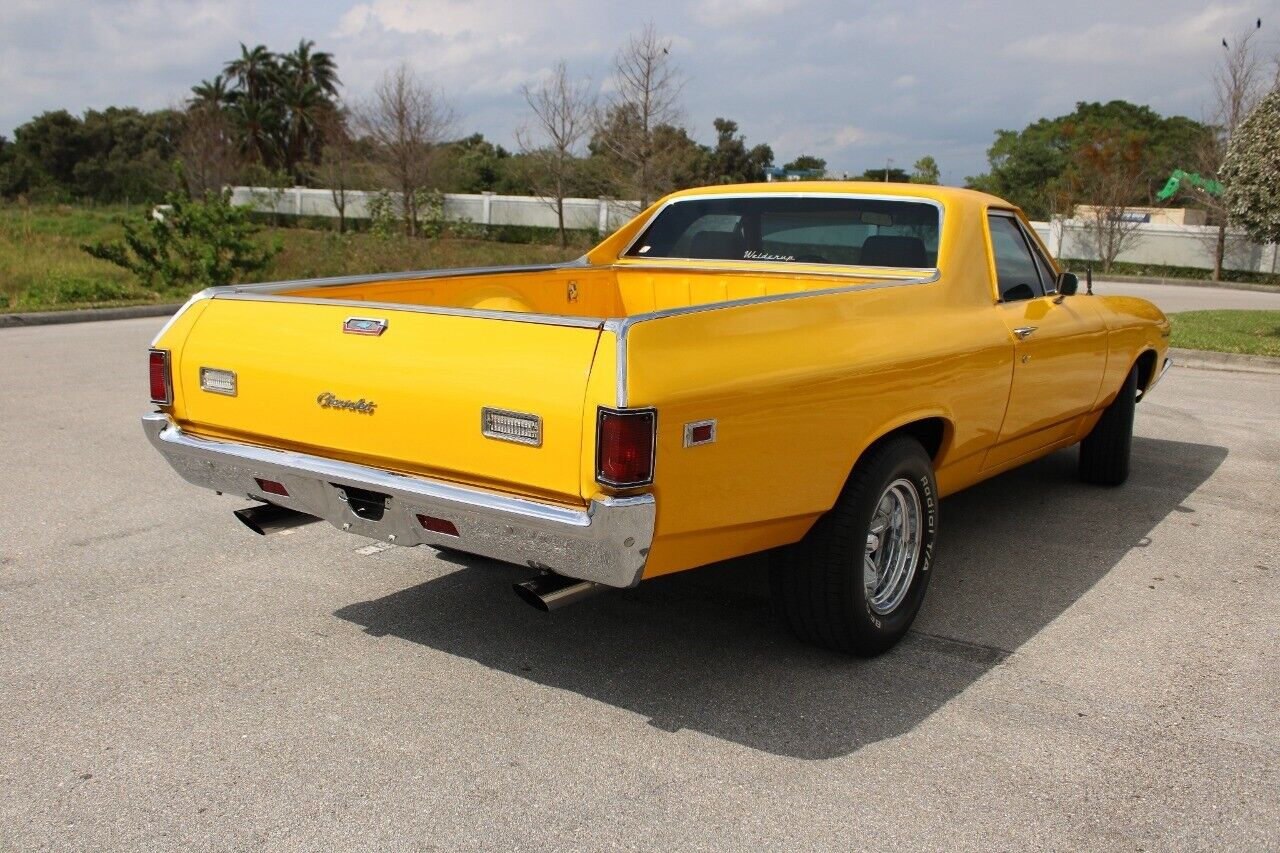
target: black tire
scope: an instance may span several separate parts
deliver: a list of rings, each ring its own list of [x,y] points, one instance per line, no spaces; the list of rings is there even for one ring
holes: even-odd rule
[[[818,520],[803,541],[771,554],[770,581],[775,609],[800,640],[833,650],[864,657],[876,656],[893,646],[908,630],[918,611],[930,578],[937,528],[937,490],[931,460],[919,442],[907,436],[896,436],[870,448],[856,465],[833,508]],[[863,581],[863,564],[872,522],[887,489],[902,479],[911,485],[919,502],[920,541],[915,552],[915,570],[900,601],[890,612],[876,612]]]
[[[1086,483],[1108,486],[1118,486],[1124,483],[1129,475],[1134,416],[1137,393],[1138,370],[1136,365],[1128,374],[1114,401],[1105,409],[1101,417],[1080,445],[1079,464],[1079,478]]]

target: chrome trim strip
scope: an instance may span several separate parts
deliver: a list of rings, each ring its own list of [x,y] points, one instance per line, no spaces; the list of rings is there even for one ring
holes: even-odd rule
[[[373,283],[403,279],[410,280],[502,274],[519,274],[550,271],[566,267],[579,266],[578,260],[556,264],[525,265],[406,271],[359,275],[306,279],[225,286],[214,290],[242,293],[270,293],[285,289],[338,287],[356,284]]]
[[[325,297],[285,296],[266,293],[230,292],[218,294],[216,298],[232,300],[302,304],[331,305],[353,308],[362,308],[368,311],[382,310],[485,319],[591,329],[600,329],[604,321],[598,318],[524,313],[479,309],[468,309],[356,300],[333,299]]]
[[[155,349],[159,342],[181,316],[193,305],[199,301],[212,298],[220,288],[216,287],[210,287],[193,294],[163,325],[151,342],[150,347]]]
[[[941,271],[936,268],[931,270],[929,275],[917,278],[905,278],[813,290],[798,291],[673,308],[619,318],[605,319],[603,328],[616,336],[617,355],[615,381],[615,395],[617,408],[626,408],[628,404],[627,369],[627,339],[630,329],[638,323],[666,317],[811,297],[824,296],[849,292],[936,283],[941,279]]]
[[[634,586],[642,577],[654,531],[655,500],[652,495],[594,498],[582,510],[300,453],[197,437],[187,434],[162,412],[144,415],[141,423],[149,440],[182,478],[197,486],[266,501],[254,478],[270,479],[284,484],[289,496],[271,495],[268,502],[325,519],[343,530],[408,546],[422,544],[439,545],[617,587]],[[341,497],[343,485],[388,495],[382,521],[372,521],[355,514]],[[428,531],[416,519],[418,513],[452,521],[460,532],[458,537]]]
[[[758,191],[684,195],[671,198],[655,211],[636,232],[636,236],[619,254],[619,260],[627,260],[630,253],[659,215],[669,207],[675,204],[705,200],[719,200],[741,198],[828,198],[846,199],[852,198],[876,201],[905,201],[931,205],[938,210],[939,245],[937,256],[941,256],[942,247],[941,242],[946,207],[940,201],[922,196],[908,195],[873,194],[853,192],[819,192],[805,191],[783,192],[762,192]],[[708,260],[706,259],[682,259],[686,260]]]

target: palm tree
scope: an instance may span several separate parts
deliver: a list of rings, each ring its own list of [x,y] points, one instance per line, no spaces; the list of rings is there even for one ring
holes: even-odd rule
[[[253,100],[260,100],[265,97],[280,74],[276,56],[263,45],[258,45],[251,49],[241,42],[241,56],[225,64],[224,71],[228,77],[236,81],[237,86],[244,95]]]
[[[292,170],[304,160],[313,157],[318,151],[317,131],[323,112],[333,107],[317,85],[303,82],[299,79],[286,80],[281,94],[287,126],[285,149],[288,168]]]
[[[294,51],[284,54],[280,58],[283,68],[296,82],[315,85],[323,95],[333,99],[336,95],[341,82],[337,75],[337,66],[331,53],[320,51],[313,52],[314,41],[303,39]]]
[[[218,74],[211,80],[204,80],[192,87],[193,97],[188,100],[192,107],[205,107],[220,110],[227,106],[232,99],[226,78],[222,74]]]
[[[278,161],[279,147],[278,141],[281,128],[280,114],[274,104],[249,98],[240,98],[235,101],[231,109],[231,115],[236,125],[240,139],[240,145],[245,154],[265,164],[269,164]]]

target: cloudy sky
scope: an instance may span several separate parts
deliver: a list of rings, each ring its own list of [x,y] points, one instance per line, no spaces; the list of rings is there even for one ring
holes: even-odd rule
[[[836,170],[860,171],[891,159],[906,168],[922,154],[934,154],[947,181],[956,182],[985,168],[985,151],[997,127],[1019,128],[1038,117],[1068,112],[1077,101],[1122,98],[1201,119],[1211,100],[1210,72],[1222,52],[1221,40],[1263,18],[1263,38],[1280,48],[1280,0],[1214,4],[1202,0],[1033,2],[839,2],[835,0],[656,0],[620,4],[606,0],[316,0],[291,5],[241,0],[3,0],[0,4],[0,133],[11,136],[13,128],[43,110],[130,105],[153,108],[179,103],[192,83],[215,74],[241,41],[284,51],[306,36],[336,55],[348,97],[360,97],[390,65],[406,59],[454,99],[462,131],[478,130],[508,147],[525,111],[518,90],[563,58],[573,72],[607,86],[611,57],[626,35],[650,18],[673,42],[671,54],[686,79],[684,109],[694,137],[709,142],[715,116],[736,118],[750,142],[769,141],[781,162],[803,152],[819,154]]]

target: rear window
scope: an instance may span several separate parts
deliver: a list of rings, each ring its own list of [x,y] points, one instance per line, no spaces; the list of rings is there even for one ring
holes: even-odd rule
[[[907,199],[887,200],[852,196],[828,197],[763,196],[679,200],[663,208],[626,253],[625,257],[747,261],[776,263],[827,264],[908,268],[936,267],[940,228],[940,208],[931,202]]]

